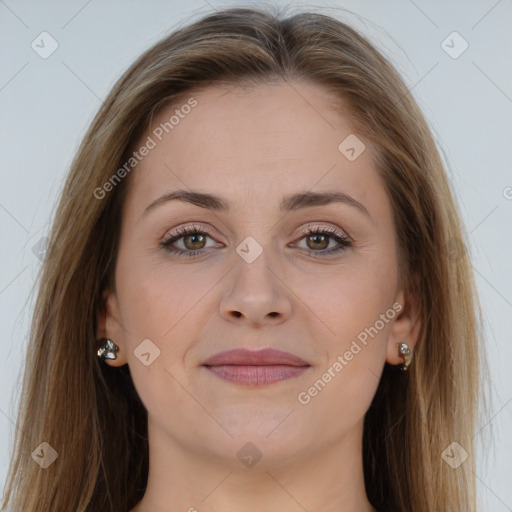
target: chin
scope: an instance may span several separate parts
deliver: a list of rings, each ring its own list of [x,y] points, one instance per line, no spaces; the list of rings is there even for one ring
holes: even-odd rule
[[[235,457],[235,466],[240,468],[240,462],[244,463],[244,457],[258,459],[257,466],[276,466],[282,464],[304,450],[308,450],[314,443],[318,434],[313,425],[308,427],[293,421],[293,412],[287,417],[291,410],[280,409],[278,413],[256,414],[235,414],[231,416],[217,416],[218,421],[225,429],[218,428],[214,439],[209,441],[203,440],[201,444],[206,445],[205,450],[214,448],[217,456],[228,457],[230,465]]]

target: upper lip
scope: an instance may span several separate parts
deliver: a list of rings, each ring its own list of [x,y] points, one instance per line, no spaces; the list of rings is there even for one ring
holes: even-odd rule
[[[310,366],[306,361],[293,354],[276,349],[268,348],[256,351],[243,348],[239,348],[215,354],[202,363],[203,366],[237,365],[250,366],[268,366],[272,365],[305,366]]]

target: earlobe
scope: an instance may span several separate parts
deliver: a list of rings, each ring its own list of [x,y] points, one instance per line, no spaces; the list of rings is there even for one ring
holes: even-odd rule
[[[415,347],[418,341],[421,324],[419,313],[419,302],[414,294],[401,291],[397,297],[396,303],[402,306],[397,317],[393,320],[393,324],[390,331],[386,356],[386,361],[392,365],[399,365],[410,362],[410,357],[413,356]],[[406,347],[401,347],[404,343],[409,347],[410,354],[407,353]]]
[[[117,300],[115,293],[105,289],[102,296],[102,302],[97,311],[96,345],[97,355],[102,361],[105,364],[116,367],[121,366],[127,363],[126,357],[125,342],[122,329],[118,320],[119,316]]]
[[[97,353],[98,357],[103,361],[117,360],[117,352],[119,351],[119,347],[110,339],[107,338],[103,338],[99,341],[101,342],[98,348]]]

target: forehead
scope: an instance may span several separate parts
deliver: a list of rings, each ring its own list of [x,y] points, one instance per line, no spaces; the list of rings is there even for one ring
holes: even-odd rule
[[[363,201],[366,194],[384,192],[374,165],[374,149],[370,143],[357,134],[359,141],[364,144],[364,151],[354,160],[349,160],[339,147],[342,142],[355,135],[348,119],[341,114],[338,107],[343,107],[342,100],[319,85],[308,83],[280,83],[243,87],[231,85],[213,86],[184,95],[160,111],[145,134],[139,140],[136,149],[146,144],[152,147],[141,160],[133,173],[128,200],[139,212],[149,202],[165,192],[174,188],[200,189],[221,196],[240,197],[240,202],[250,201],[255,206],[274,197],[277,205],[283,194],[309,190],[337,188],[358,196]]]

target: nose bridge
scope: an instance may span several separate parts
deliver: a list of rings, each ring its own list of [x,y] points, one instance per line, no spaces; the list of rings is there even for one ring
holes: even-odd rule
[[[264,229],[259,229],[257,234],[248,236],[237,245],[233,258],[233,270],[230,277],[230,284],[226,289],[223,297],[221,306],[223,314],[234,315],[238,316],[242,315],[252,322],[256,323],[264,321],[269,316],[287,316],[291,310],[290,299],[280,276],[281,265],[276,264],[280,256],[274,254],[272,239]],[[255,238],[258,237],[261,243]]]
[[[273,250],[273,246],[271,238],[263,233],[263,230],[259,230],[259,234],[249,235],[238,244],[236,248],[234,257],[236,262],[234,276],[235,284],[249,285],[255,291],[259,289],[268,294],[275,286],[276,275],[275,274],[275,269],[272,273],[272,265],[276,266],[275,259],[272,254]]]
[[[251,198],[248,197],[243,208],[238,209],[239,224],[242,228],[238,233],[241,237],[235,247],[236,256],[240,259],[240,267],[249,270],[255,265],[260,271],[264,271],[264,267],[277,264],[274,252],[275,244],[274,235],[277,231],[274,211],[263,211],[261,207],[263,200],[262,195],[259,204],[255,202],[256,194]]]

